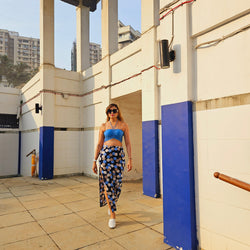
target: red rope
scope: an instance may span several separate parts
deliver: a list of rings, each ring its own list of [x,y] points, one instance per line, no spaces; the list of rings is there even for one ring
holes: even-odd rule
[[[171,9],[165,14],[161,17],[160,16],[160,20],[164,19],[165,17],[173,11],[182,6],[185,4],[191,3],[195,1],[196,0],[191,0],[183,2],[182,3]]]

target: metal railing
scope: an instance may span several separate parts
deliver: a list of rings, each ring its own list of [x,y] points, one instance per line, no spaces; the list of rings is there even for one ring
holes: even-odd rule
[[[243,189],[250,192],[250,184],[247,183],[231,177],[220,173],[219,172],[215,172],[214,175],[214,177],[229,183],[233,185]]]

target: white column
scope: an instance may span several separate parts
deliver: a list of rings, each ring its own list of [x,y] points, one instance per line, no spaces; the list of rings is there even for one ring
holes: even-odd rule
[[[158,58],[157,35],[157,30],[156,28],[159,24],[159,0],[141,0],[141,15],[142,47],[142,59],[143,69],[146,69],[157,64]],[[159,98],[157,82],[157,77],[158,73],[156,68],[153,67],[148,70],[142,73],[142,121],[159,120]]]
[[[77,26],[77,35],[76,33],[77,39],[76,43],[77,47],[76,51],[77,55],[77,72],[80,72],[90,67],[90,62],[89,41],[89,7],[86,7],[82,5],[80,0],[79,6],[76,8]]]
[[[159,0],[141,0],[141,31],[142,35],[144,33],[151,28],[155,26],[159,25]]]
[[[118,0],[102,0],[102,58],[112,54],[118,50]]]
[[[47,64],[55,66],[54,65],[54,0],[40,0],[40,65]]]

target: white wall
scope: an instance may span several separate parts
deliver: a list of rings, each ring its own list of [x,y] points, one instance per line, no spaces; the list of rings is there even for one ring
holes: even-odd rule
[[[128,173],[127,170],[128,154],[127,154],[125,141],[123,138],[123,146],[125,154],[126,165],[124,173],[124,180],[135,180],[142,179],[142,108],[141,91],[132,93],[112,100],[112,102],[118,104],[123,116],[124,120],[128,124],[129,128],[130,137],[132,150],[132,166],[133,166],[132,170]]]
[[[40,72],[39,72],[22,88],[21,93],[21,101],[23,102],[22,109],[22,114],[20,120],[20,127],[21,131],[27,131],[25,130],[35,129],[39,128],[42,124],[42,113],[40,112],[39,114],[35,114],[35,103],[39,103],[41,106],[42,102],[40,91],[42,89],[42,85],[40,77]]]
[[[70,174],[75,173],[79,173],[81,172],[80,167],[80,132],[78,131],[55,131],[54,138],[54,175]]]
[[[200,49],[195,49],[196,45],[223,37],[249,24],[250,19],[249,15],[243,15],[249,7],[249,1],[245,0],[236,2],[220,1],[211,1],[195,1],[190,5],[185,5],[175,10],[174,17],[174,34],[173,47],[176,51],[177,58],[168,69],[161,69],[158,73],[158,84],[161,84],[161,105],[176,103],[189,100],[193,102],[194,108],[194,130],[195,180],[197,231],[200,248],[205,250],[216,249],[250,249],[249,233],[250,229],[250,205],[248,192],[214,178],[213,174],[217,171],[246,182],[250,184],[250,109],[249,97],[250,87],[249,81],[250,77],[250,29],[227,39],[215,46],[210,46]],[[172,31],[172,14],[162,20],[157,30],[158,39],[171,39]],[[172,1],[161,0],[161,8]],[[248,95],[243,99],[237,101],[242,94]]]
[[[250,124],[250,119],[246,115],[250,113],[250,105],[243,105],[241,106],[231,107],[212,110],[208,110],[196,112],[194,116],[196,136],[197,140],[195,146],[196,158],[196,198],[198,234],[201,247],[205,249],[249,249],[250,243],[249,236],[250,214],[249,209],[250,205],[248,192],[214,178],[212,173],[219,172],[249,183],[250,179],[249,163],[250,161],[250,134],[249,130]],[[230,248],[232,243],[235,248]]]
[[[249,235],[250,227],[249,194],[243,190],[214,178],[213,173],[217,171],[246,182],[250,184],[250,136],[249,132],[250,122],[250,105],[246,101],[237,106],[228,106],[226,98],[224,103],[220,102],[218,108],[200,110],[194,113],[195,163],[196,198],[198,236],[199,242],[202,249],[250,249]],[[235,98],[239,95],[249,93],[250,89],[249,81],[250,77],[250,49],[249,45],[250,35],[250,29],[221,42],[217,45],[202,49],[193,50],[194,74],[194,89],[193,96],[195,100],[200,101],[224,97]],[[193,15],[193,34],[198,33],[209,27],[234,16],[247,9],[247,1],[232,2],[230,8],[226,1],[216,2],[216,8],[214,8],[213,1],[208,2],[198,2],[194,4],[192,9]],[[208,41],[220,38],[248,24],[250,19],[248,15],[217,28],[205,34],[193,39],[193,46]]]
[[[18,131],[12,132],[14,131],[9,131],[4,133],[3,134],[1,129],[0,132],[0,176],[17,175],[18,173],[18,146],[19,138]]]
[[[17,114],[17,109],[19,105],[19,98],[20,90],[15,88],[5,87],[0,87],[0,114]]]
[[[19,142],[19,138],[18,129],[6,129],[0,128],[0,176],[17,175],[18,173],[18,158]],[[13,114],[17,115],[17,112],[19,104],[19,98],[20,90],[18,89],[6,87],[0,87],[0,114]]]
[[[28,131],[22,131],[21,134],[21,175],[24,176],[31,176],[31,155],[27,157],[25,156],[29,153],[35,149],[36,151],[37,156],[39,156],[39,130],[37,129],[38,130]],[[37,165],[37,170],[39,169],[39,165]]]
[[[42,94],[39,92],[42,90],[42,86],[41,75],[39,71],[21,90],[21,99],[23,103],[21,111],[22,114],[20,118],[21,143],[21,175],[26,176],[31,176],[31,156],[27,157],[25,156],[29,153],[34,149],[39,157],[39,127],[42,126],[43,120],[42,112],[40,110],[39,114],[35,114],[35,103],[39,103],[39,105],[42,105]],[[38,170],[38,164],[37,167]]]

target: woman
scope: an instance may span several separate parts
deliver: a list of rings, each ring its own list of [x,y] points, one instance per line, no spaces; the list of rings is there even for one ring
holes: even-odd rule
[[[122,145],[122,137],[124,136],[126,146],[128,155],[128,161],[127,168],[129,172],[132,168],[131,146],[128,126],[123,119],[120,111],[118,105],[114,104],[110,104],[106,109],[106,113],[107,117],[106,123],[103,123],[99,131],[99,137],[92,168],[93,172],[97,175],[97,166],[96,161],[99,156],[99,176],[100,198],[100,207],[104,206],[108,203],[108,211],[110,215],[109,223],[108,224],[110,228],[115,228],[116,224],[115,220],[116,202],[117,202],[121,192],[122,182],[122,175],[125,165],[125,156]]]

